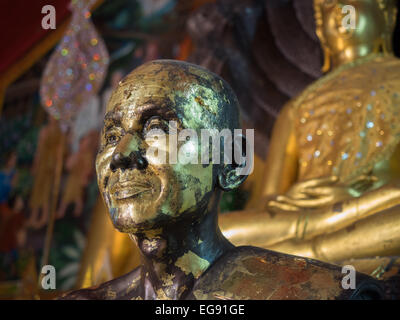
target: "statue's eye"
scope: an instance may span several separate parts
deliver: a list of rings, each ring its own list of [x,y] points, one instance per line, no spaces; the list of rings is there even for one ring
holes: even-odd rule
[[[167,121],[158,116],[154,116],[149,119],[146,122],[143,128],[143,132],[145,136],[149,131],[156,129],[159,130],[161,130],[167,134],[169,133],[169,125]]]
[[[117,143],[120,139],[120,136],[119,136],[114,133],[109,133],[111,134],[107,134],[105,138],[106,139],[106,143],[109,144],[113,144]]]

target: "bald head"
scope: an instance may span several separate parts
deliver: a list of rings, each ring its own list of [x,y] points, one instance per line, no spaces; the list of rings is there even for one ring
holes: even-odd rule
[[[115,110],[116,103],[126,108],[127,104],[133,108],[151,104],[167,107],[175,111],[179,119],[185,128],[200,129],[212,128],[218,130],[239,128],[239,106],[238,101],[231,87],[221,78],[215,74],[199,66],[184,62],[169,60],[155,60],[142,65],[133,71],[121,81],[113,93],[106,111]]]

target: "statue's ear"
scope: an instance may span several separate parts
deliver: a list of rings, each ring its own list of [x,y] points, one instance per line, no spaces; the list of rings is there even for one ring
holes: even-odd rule
[[[221,164],[220,170],[218,174],[218,181],[219,187],[225,191],[230,191],[234,189],[239,187],[246,179],[253,169],[253,156],[254,144],[250,144],[250,149],[247,143],[246,138],[241,134],[238,135],[235,135],[233,143],[233,155],[232,164],[226,163]]]

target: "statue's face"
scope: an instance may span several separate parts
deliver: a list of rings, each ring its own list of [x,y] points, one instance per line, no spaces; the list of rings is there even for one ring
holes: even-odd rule
[[[99,188],[107,205],[110,215],[115,227],[123,232],[133,232],[150,229],[157,228],[164,223],[194,212],[207,203],[211,196],[214,185],[213,165],[191,164],[177,164],[161,163],[147,154],[150,143],[145,138],[147,133],[153,129],[162,130],[166,135],[166,159],[169,159],[170,121],[175,121],[177,125],[177,133],[186,128],[188,123],[193,123],[191,117],[200,117],[187,111],[182,117],[177,117],[178,113],[170,99],[171,93],[166,83],[158,83],[157,77],[163,77],[162,72],[146,83],[140,83],[133,88],[128,84],[121,83],[112,96],[108,104],[102,133],[101,144],[96,161],[96,166]],[[178,151],[185,144],[191,143],[190,148],[199,147],[191,141],[178,142],[177,147]]]
[[[360,50],[367,50],[373,46],[380,37],[387,29],[387,23],[384,10],[380,6],[380,1],[374,0],[322,0],[320,5],[323,23],[322,32],[319,36],[324,38],[326,44],[333,53],[342,52],[349,48],[360,47]],[[350,22],[350,11],[342,12],[342,8],[347,5],[351,5],[354,9],[355,17],[355,29],[347,27],[346,22]],[[359,55],[365,55],[370,52],[360,52]]]

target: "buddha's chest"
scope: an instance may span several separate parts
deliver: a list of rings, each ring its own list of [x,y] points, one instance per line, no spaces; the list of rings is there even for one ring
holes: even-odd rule
[[[372,77],[373,73],[369,70],[364,70],[364,75],[356,73],[351,75],[345,74],[324,83],[306,95],[296,109],[296,134],[299,153],[299,179],[303,180],[332,175],[338,175],[344,180],[350,180],[360,174],[365,174],[374,170],[383,176],[391,173],[388,159],[391,158],[400,139],[400,81],[390,81],[385,77]]]

